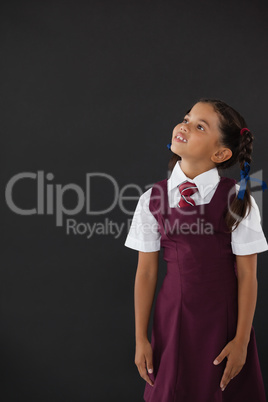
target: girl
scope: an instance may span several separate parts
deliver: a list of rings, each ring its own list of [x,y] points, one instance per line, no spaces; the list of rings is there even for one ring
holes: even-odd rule
[[[173,153],[169,163],[170,177],[156,183],[140,197],[125,244],[126,246],[139,251],[138,262],[135,284],[135,308],[136,346],[135,363],[141,376],[146,381],[144,395],[145,402],[265,402],[266,398],[257,349],[254,329],[252,325],[257,299],[257,253],[268,250],[267,241],[262,230],[259,209],[247,185],[252,149],[253,136],[242,116],[230,106],[220,100],[202,98],[188,110],[182,122],[175,127],[172,134],[172,141],[168,146]],[[148,324],[157,282],[159,251],[163,247],[163,257],[167,264],[167,271],[156,300],[153,321],[151,345],[147,337]],[[235,180],[219,175],[219,171],[233,166],[238,162],[242,171],[240,187]],[[262,181],[263,190],[268,186]]]

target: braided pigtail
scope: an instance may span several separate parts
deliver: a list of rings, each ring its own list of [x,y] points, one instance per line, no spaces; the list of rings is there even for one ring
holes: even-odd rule
[[[233,230],[235,230],[243,218],[247,216],[250,212],[252,206],[250,194],[251,194],[247,179],[244,184],[246,185],[242,189],[242,179],[240,183],[240,188],[239,192],[229,207],[225,220],[229,230],[234,226]],[[238,162],[240,166],[241,172],[241,178],[245,175],[247,168],[251,164],[252,160],[252,156],[253,142],[254,137],[251,131],[245,127],[239,130],[239,135],[241,136],[240,141],[238,155]]]

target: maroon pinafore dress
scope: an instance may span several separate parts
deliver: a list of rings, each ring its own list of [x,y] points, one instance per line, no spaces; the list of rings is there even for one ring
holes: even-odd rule
[[[241,371],[228,384],[223,392],[219,386],[227,361],[226,357],[219,365],[214,365],[213,361],[226,345],[230,341],[235,337],[238,313],[238,287],[235,257],[231,248],[231,233],[227,233],[227,228],[224,218],[228,208],[235,194],[235,180],[222,176],[209,204],[170,208],[168,202],[167,179],[155,183],[152,189],[149,208],[157,220],[163,249],[163,257],[167,264],[167,271],[157,297],[155,305],[151,340],[154,372],[148,376],[155,382],[153,387],[146,382],[143,398],[147,402],[266,402],[265,392],[256,343],[254,329],[252,325],[248,346],[246,362]]]

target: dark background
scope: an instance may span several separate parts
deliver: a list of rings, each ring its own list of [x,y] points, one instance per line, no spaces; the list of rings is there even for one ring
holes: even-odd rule
[[[252,172],[262,171],[264,180],[268,178],[267,149],[267,3],[259,1],[146,1],[2,1],[0,6],[1,54],[0,79],[1,125],[2,243],[0,276],[0,401],[50,401],[141,402],[145,383],[134,364],[135,344],[134,313],[134,283],[138,253],[124,246],[127,230],[127,220],[131,218],[139,195],[138,190],[129,190],[128,195],[137,198],[124,202],[125,207],[132,213],[127,214],[118,205],[107,215],[88,216],[85,209],[71,217],[80,222],[104,222],[105,217],[126,227],[117,239],[112,235],[95,235],[89,240],[86,236],[66,234],[65,226],[56,227],[55,214],[21,216],[11,211],[5,199],[5,187],[13,176],[22,172],[53,174],[52,186],[74,183],[85,190],[86,173],[100,172],[112,175],[120,188],[133,183],[144,191],[151,185],[167,176],[167,165],[171,154],[165,145],[170,141],[173,128],[182,118],[186,110],[202,96],[220,98],[233,106],[243,115],[255,136]],[[259,253],[258,258],[258,300],[254,323],[261,366],[266,387],[268,387],[267,302],[267,253]],[[103,178],[93,180],[90,197],[93,210],[110,206],[114,197],[112,184]],[[14,186],[13,200],[22,208],[36,208],[36,180],[24,179]],[[263,192],[262,220],[264,232],[268,231],[267,192]],[[74,192],[69,191],[64,200],[65,207],[74,208],[77,202]],[[224,175],[240,180],[238,167]],[[158,290],[164,275],[165,265],[161,260]]]

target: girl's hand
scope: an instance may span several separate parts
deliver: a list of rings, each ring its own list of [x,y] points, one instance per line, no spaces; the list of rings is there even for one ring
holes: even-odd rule
[[[221,363],[224,358],[227,357],[227,361],[226,365],[220,384],[222,390],[223,392],[230,380],[234,378],[241,370],[245,363],[247,354],[247,346],[234,338],[234,339],[227,344],[221,352],[216,358],[213,363],[217,364]]]
[[[141,377],[146,381],[153,387],[153,383],[148,375],[147,370],[151,373],[153,372],[153,368],[152,357],[153,354],[151,345],[147,338],[145,339],[140,341],[136,341],[135,363],[137,367]]]

